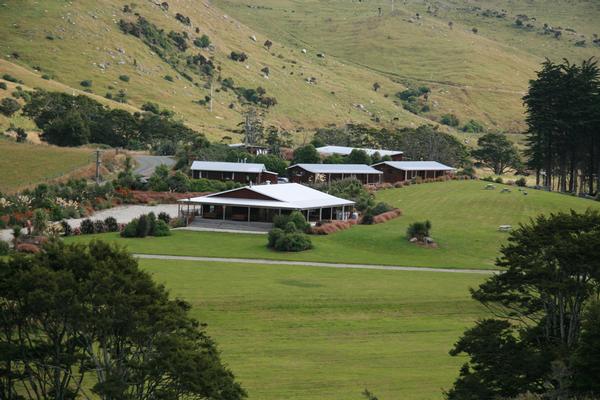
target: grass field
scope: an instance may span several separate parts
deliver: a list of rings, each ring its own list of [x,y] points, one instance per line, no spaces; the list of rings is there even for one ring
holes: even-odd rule
[[[272,251],[266,248],[266,236],[260,235],[181,231],[174,231],[172,236],[159,238],[123,239],[115,233],[69,238],[73,241],[86,241],[92,238],[100,238],[126,245],[131,252],[140,253],[224,257],[235,257],[396,265],[459,268],[492,268],[500,246],[507,237],[507,233],[497,232],[498,225],[509,224],[515,226],[539,214],[572,209],[583,211],[589,207],[600,208],[600,203],[554,193],[530,190],[526,196],[511,186],[511,193],[499,193],[503,185],[497,185],[497,190],[484,190],[486,183],[479,181],[451,181],[442,183],[425,184],[377,192],[377,197],[403,210],[404,216],[381,225],[359,226],[328,236],[312,236],[314,249],[299,253],[284,253]],[[410,222],[428,219],[433,223],[432,235],[439,245],[438,249],[422,248],[409,243],[404,235]]]
[[[91,151],[87,149],[63,148],[52,146],[18,143],[0,139],[0,192],[10,192],[61,176],[90,163],[92,159]]]
[[[361,399],[361,392],[367,387],[383,399],[442,399],[441,390],[448,387],[457,375],[462,359],[449,357],[448,351],[466,327],[482,314],[482,310],[469,298],[468,288],[478,285],[484,278],[478,275],[354,270],[335,270],[303,267],[245,265],[144,260],[140,263],[157,281],[165,284],[172,294],[193,303],[193,314],[208,325],[208,332],[217,340],[226,361],[249,393],[249,399],[274,400]]]

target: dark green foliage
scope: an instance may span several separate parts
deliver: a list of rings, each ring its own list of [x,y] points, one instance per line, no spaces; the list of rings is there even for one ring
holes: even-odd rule
[[[264,164],[266,169],[269,171],[277,173],[280,175],[284,175],[288,166],[285,160],[278,156],[274,154],[262,154],[255,156],[252,162],[256,163],[260,163]]]
[[[16,78],[9,74],[4,74],[2,75],[2,79],[3,79],[10,82],[16,83],[23,84],[23,81],[20,80]]]
[[[549,60],[544,63],[535,80],[530,81],[529,92],[523,99],[527,110],[528,137],[526,154],[528,158],[528,166],[536,171],[536,184],[541,184],[551,189],[574,193],[581,188],[591,195],[597,193],[600,186],[600,142],[596,133],[600,128],[600,70],[595,59],[588,59],[577,65],[567,61],[557,64]]]
[[[186,51],[188,47],[187,40],[184,34],[177,32],[173,31],[169,31],[168,38],[172,41],[176,48],[180,50],[181,52],[185,52]]]
[[[137,237],[137,222],[136,220],[132,220],[132,221],[125,225],[124,229],[121,231],[120,235],[121,237],[130,238]]]
[[[37,91],[32,94],[31,100],[23,107],[23,114],[32,118],[38,127],[43,130],[42,138],[50,143],[65,146],[74,146],[84,144],[89,142],[133,149],[152,149],[165,148],[165,144],[169,144],[173,154],[177,147],[187,142],[204,140],[201,134],[192,130],[179,121],[172,120],[172,113],[162,110],[159,115],[152,113],[132,114],[124,110],[116,109],[111,110],[87,96],[71,96],[65,93]],[[117,101],[124,101],[125,92],[119,92]]]
[[[473,133],[479,133],[484,132],[485,128],[482,124],[477,121],[471,119],[463,126],[461,130],[464,132]]]
[[[463,365],[460,371],[460,375],[447,395],[447,400],[513,398],[519,394],[528,392],[539,393],[543,386],[542,375],[544,371],[543,356],[526,342],[521,340],[517,336],[515,328],[507,321],[491,319],[477,322],[476,326],[466,331],[449,353],[454,356],[464,353],[470,356],[470,362]]]
[[[581,329],[581,334],[578,347],[573,355],[572,360],[573,375],[574,377],[572,386],[574,391],[583,396],[590,396],[591,399],[600,395],[600,302],[596,301],[590,304],[583,317]]]
[[[370,225],[374,223],[374,214],[372,209],[368,209],[363,213],[361,223],[365,225]]]
[[[504,183],[503,182],[503,179],[500,177],[496,177],[498,178],[494,179],[494,182],[500,184]]]
[[[276,242],[279,238],[285,234],[284,230],[280,228],[275,228],[271,230],[270,230],[268,234],[268,245],[266,245],[270,248],[274,248]]]
[[[501,256],[496,263],[505,272],[490,277],[476,289],[471,291],[472,297],[488,308],[496,318],[486,321],[467,331],[452,351],[452,355],[466,353],[471,360],[463,366],[460,376],[449,393],[451,399],[491,398],[496,397],[513,397],[528,390],[534,393],[560,394],[561,398],[575,398],[574,394],[597,394],[598,352],[598,309],[591,303],[599,297],[600,261],[596,252],[600,244],[600,212],[589,210],[584,213],[562,213],[539,217],[511,233],[507,244],[501,247]],[[570,371],[566,376],[571,379],[560,378],[561,370]],[[590,305],[589,313],[584,315],[585,305]],[[468,393],[484,393],[479,398]]]
[[[458,127],[460,123],[460,122],[457,116],[453,114],[446,114],[441,117],[440,122],[441,123],[445,125],[453,127]]]
[[[213,76],[215,68],[216,68],[212,60],[208,58],[201,54],[197,54],[192,56],[188,56],[186,60],[188,66],[194,69],[199,73],[208,76]]]
[[[279,251],[294,252],[298,252],[310,249],[312,248],[312,244],[310,238],[306,234],[299,232],[285,232],[283,235],[279,236],[275,242],[274,249]]]
[[[221,83],[222,87],[228,89],[232,89],[235,87],[234,84],[234,80],[231,78],[226,78],[221,81]]]
[[[9,244],[7,242],[0,240],[0,256],[3,256],[8,255],[8,254],[10,250]]]
[[[498,175],[504,174],[509,168],[518,169],[521,167],[520,157],[516,146],[509,141],[504,134],[496,133],[488,133],[478,139],[478,144],[479,148],[472,151],[472,156],[484,166],[490,168]]]
[[[428,220],[423,222],[419,221],[410,224],[407,229],[407,235],[408,239],[416,237],[418,240],[423,241],[425,237],[430,236],[430,231],[432,226],[430,221]]]
[[[130,81],[130,77],[127,75],[121,75],[120,74],[119,79],[124,82],[128,82]]]
[[[47,80],[51,80],[52,78],[52,76],[48,74],[42,74],[41,77],[42,79]]]
[[[363,164],[368,165],[372,164],[372,160],[370,156],[365,152],[367,151],[357,149],[353,149],[349,155],[347,159],[347,163],[352,164]]]
[[[21,109],[19,102],[11,98],[6,97],[1,100],[0,101],[0,113],[8,117],[12,116],[15,113]]]
[[[94,221],[94,233],[102,233],[107,232],[107,228],[103,221],[101,220],[98,220]]]
[[[197,192],[218,192],[232,189],[244,186],[243,184],[236,182],[232,181],[228,181],[212,180],[204,178],[198,179],[192,179],[190,182],[190,191]]]
[[[304,216],[300,211],[294,211],[290,214],[286,214],[276,215],[273,220],[274,227],[285,230],[290,223],[297,231],[305,231],[309,229],[310,225],[306,220]]]
[[[170,75],[166,75],[165,74],[164,79],[170,82],[174,82],[174,78]]]
[[[61,228],[64,236],[71,236],[73,232],[73,230],[68,222],[64,220],[63,220],[61,221],[60,222]]]
[[[175,18],[180,22],[185,25],[189,26],[191,25],[191,21],[190,18],[180,13],[176,13],[176,14]]]
[[[168,213],[164,212],[160,212],[157,217],[158,219],[163,221],[167,224],[169,224],[171,220],[171,216]]]
[[[7,86],[6,82],[0,82],[0,89],[5,90],[7,90],[8,86]]]
[[[82,234],[94,234],[95,232],[95,226],[92,220],[90,219],[85,219],[81,222],[80,226],[80,230]]]
[[[354,178],[347,178],[335,181],[330,184],[324,183],[313,185],[315,189],[322,191],[334,196],[349,200],[354,201],[356,209],[360,211],[365,211],[374,204],[374,197],[364,186],[360,181]]]
[[[194,45],[200,48],[208,48],[210,45],[210,38],[205,34],[203,34],[203,35],[195,39],[194,40]]]
[[[0,370],[4,371],[0,378],[0,399],[21,399],[25,389],[31,394],[35,387],[36,398],[51,399],[72,399],[88,397],[91,389],[95,397],[109,399],[158,399],[199,398],[221,400],[239,400],[246,394],[235,381],[232,373],[221,363],[215,343],[206,333],[204,325],[190,317],[190,305],[179,299],[171,299],[165,288],[153,282],[151,276],[140,269],[136,260],[122,249],[94,240],[90,245],[65,245],[60,242],[49,243],[39,255],[13,257],[0,263],[0,315],[12,317],[1,319],[0,349]],[[84,389],[80,389],[81,381],[91,383]]]
[[[375,205],[375,206],[371,208],[371,211],[374,216],[382,214],[389,211],[393,210],[393,207],[388,204],[384,202],[380,202]]]
[[[42,138],[49,143],[60,146],[79,146],[88,143],[90,139],[90,131],[80,113],[76,111],[69,111],[63,116],[58,117],[53,120],[49,124],[45,126]]]
[[[520,187],[525,187],[527,184],[527,180],[523,177],[521,177],[515,181],[515,184]]]
[[[320,163],[320,156],[315,147],[311,144],[304,146],[300,147],[294,150],[292,164],[305,163]]]
[[[104,220],[104,224],[107,232],[115,232],[119,231],[119,226],[116,219],[113,217],[108,217]]]
[[[136,237],[138,237],[142,238],[147,236],[150,232],[151,227],[150,224],[151,220],[145,215],[141,215],[138,219],[136,226]]]
[[[83,87],[90,87],[94,84],[93,83],[91,80],[84,80],[80,82],[80,85]]]
[[[159,115],[160,113],[160,108],[158,104],[157,103],[149,102],[145,102],[141,107],[142,110],[145,111],[150,112],[154,114]]]
[[[242,62],[246,61],[248,58],[247,54],[243,52],[239,52],[233,51],[230,54],[230,59],[235,61]]]
[[[165,221],[158,219],[160,220],[157,220],[153,231],[152,232],[152,236],[160,237],[164,236],[168,236],[171,234],[170,229],[168,225]]]

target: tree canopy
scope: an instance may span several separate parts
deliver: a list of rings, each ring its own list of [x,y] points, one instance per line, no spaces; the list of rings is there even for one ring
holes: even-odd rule
[[[600,353],[590,350],[598,341],[598,316],[597,305],[584,317],[584,312],[600,295],[600,260],[597,249],[600,245],[600,213],[591,210],[581,214],[573,212],[539,217],[511,233],[508,244],[502,247],[497,265],[506,269],[503,273],[492,276],[472,292],[472,297],[490,309],[493,317],[479,322],[465,333],[452,350],[451,355],[466,353],[470,360],[462,366],[460,375],[447,395],[449,399],[463,399],[513,397],[526,392],[560,394],[566,398],[577,395],[598,395],[597,377],[589,379],[597,368],[590,369],[586,366],[600,365]]]
[[[500,175],[504,174],[509,168],[517,169],[521,168],[521,163],[519,154],[516,146],[509,141],[504,134],[496,133],[489,133],[482,136],[478,139],[478,148],[472,151],[472,156],[484,166],[493,170],[495,174]]]
[[[189,316],[190,305],[178,299],[170,299],[165,288],[153,282],[150,275],[140,270],[135,259],[121,248],[95,241],[88,245],[53,242],[47,245],[42,253],[30,256],[16,255],[6,261],[0,260],[0,385],[0,399],[17,399],[26,394],[28,398],[51,399],[72,399],[90,395],[90,391],[103,400],[132,399],[206,399],[233,400],[245,397],[245,393],[229,370],[221,362],[215,342],[206,334],[204,325]]]

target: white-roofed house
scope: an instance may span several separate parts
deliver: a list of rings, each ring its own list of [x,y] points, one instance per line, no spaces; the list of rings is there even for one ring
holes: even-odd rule
[[[372,165],[372,167],[383,173],[383,182],[390,183],[406,181],[420,176],[422,179],[435,178],[446,175],[453,174],[456,169],[435,161],[386,161]]]
[[[235,181],[241,183],[248,183],[260,184],[268,182],[275,184],[277,183],[278,174],[267,170],[264,164],[254,163],[214,162],[216,161],[193,161],[191,169],[193,179],[203,178],[226,181]]]
[[[290,166],[287,169],[291,182],[302,183],[329,182],[346,178],[356,178],[365,184],[380,183],[381,177],[383,173],[367,165],[361,164],[307,164],[301,163]]]
[[[274,216],[281,214],[288,214],[294,211],[301,211],[309,221],[347,219],[355,203],[352,201],[336,197],[300,184],[290,183],[275,185],[253,185],[204,196],[180,200],[180,213],[197,215],[203,219],[215,220],[272,223]]]
[[[399,161],[403,160],[403,152],[395,150],[374,149],[368,148],[361,148],[341,146],[325,146],[321,147],[318,147],[317,150],[320,154],[325,156],[335,154],[345,156],[351,155],[353,149],[366,151],[367,155],[372,156],[377,153],[381,156],[380,157],[388,156],[394,161]]]

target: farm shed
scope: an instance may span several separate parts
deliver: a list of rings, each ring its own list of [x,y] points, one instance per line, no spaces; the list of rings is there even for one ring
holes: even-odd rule
[[[435,161],[387,161],[372,165],[373,168],[379,170],[383,175],[383,182],[391,183],[409,180],[420,176],[423,179],[432,178],[436,178],[454,173],[455,169],[451,167]]]
[[[179,200],[179,213],[183,215],[196,215],[204,219],[217,219],[233,221],[258,222],[272,223],[274,216],[281,214],[288,214],[295,210],[303,213],[308,221],[329,220],[343,220],[348,219],[355,202],[333,196],[297,183],[275,185],[253,185],[199,197]]]
[[[346,178],[356,178],[365,184],[376,183],[381,183],[382,172],[375,169],[367,165],[359,164],[296,164],[287,168],[288,174],[292,182],[301,183],[329,182]]]
[[[216,162],[210,161],[193,161],[191,168],[193,179],[204,178],[225,181],[233,181],[241,183],[248,183],[260,184],[268,182],[275,184],[277,183],[278,173],[267,171],[264,164],[252,163]]]

